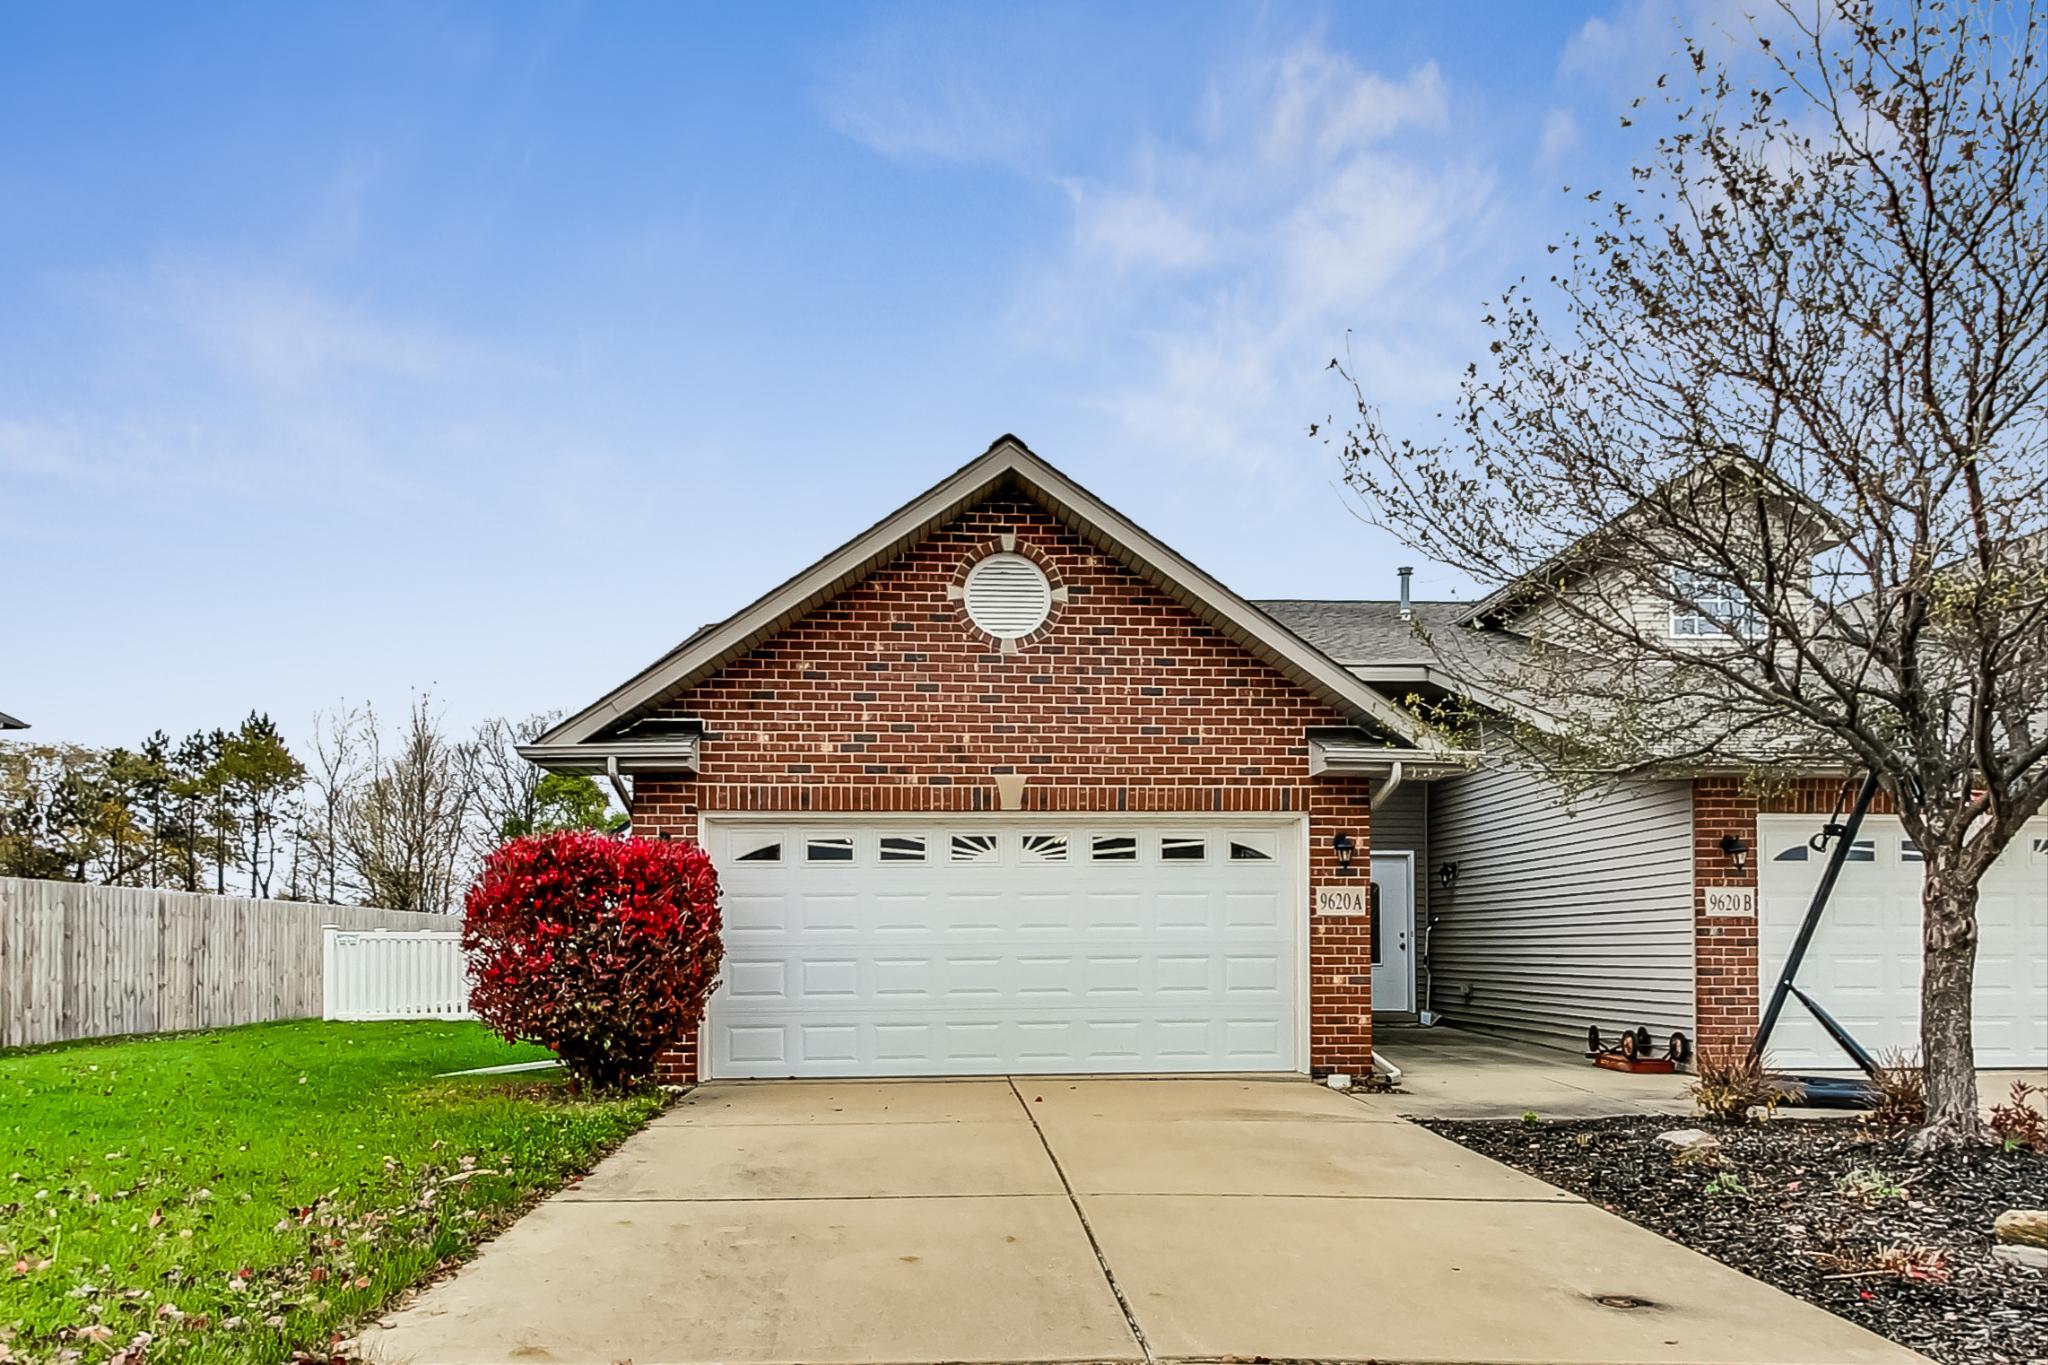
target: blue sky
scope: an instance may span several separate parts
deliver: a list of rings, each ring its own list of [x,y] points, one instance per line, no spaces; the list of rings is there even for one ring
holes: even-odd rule
[[[454,722],[585,704],[703,622],[720,618],[1011,432],[1247,596],[1389,596],[1402,553],[1347,506],[1332,450],[1304,434],[1345,400],[1323,365],[1347,347],[1376,394],[1424,425],[1480,346],[1483,306],[1582,214],[1561,185],[1620,184],[1639,145],[1616,119],[1674,48],[1670,3],[1589,5],[735,7],[517,4],[12,6],[0,11],[0,575],[7,583],[0,708],[33,722],[33,738],[114,744],[270,712],[294,735],[341,697],[394,709],[429,688]],[[1687,24],[1727,24],[1731,9],[1697,0]],[[1461,588],[1424,566],[1419,592]]]

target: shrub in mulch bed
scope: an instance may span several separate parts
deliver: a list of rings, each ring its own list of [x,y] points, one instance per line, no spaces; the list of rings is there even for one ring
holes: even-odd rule
[[[1785,1119],[1762,1126],[1701,1122],[1722,1143],[1718,1153],[1677,1155],[1656,1134],[1691,1122],[1658,1117],[1552,1123],[1425,1121],[1425,1127],[1599,1204],[1609,1210],[1949,1365],[2013,1365],[2048,1358],[2048,1272],[2005,1263],[1993,1255],[1992,1221],[2006,1208],[2048,1208],[2048,1157],[2026,1150],[1983,1149],[1923,1158],[1851,1121]]]

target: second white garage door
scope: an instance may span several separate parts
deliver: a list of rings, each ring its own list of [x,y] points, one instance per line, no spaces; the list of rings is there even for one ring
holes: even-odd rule
[[[1895,817],[1870,817],[1853,847],[1797,979],[1872,1054],[1918,1051],[1922,863]],[[2018,838],[1980,884],[1974,1027],[1978,1066],[1989,1068],[2048,1066],[2048,822],[2036,822]],[[1816,816],[1769,816],[1760,820],[1760,991],[1767,1003],[1827,859],[1807,846],[1822,821]],[[1797,1000],[1790,1001],[1769,1046],[1773,1062],[1788,1067],[1846,1068],[1852,1065]]]
[[[706,1073],[720,1077],[868,1076],[1045,1073],[1296,1070],[1300,1056],[1302,951],[1299,822],[1023,820],[968,816],[942,821],[707,821],[707,839],[721,876],[727,956],[705,1025]]]

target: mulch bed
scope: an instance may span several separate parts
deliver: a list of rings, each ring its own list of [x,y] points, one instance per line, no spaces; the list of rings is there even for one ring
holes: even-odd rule
[[[2048,1359],[2048,1272],[2004,1263],[1993,1256],[1992,1220],[2007,1208],[2048,1208],[2048,1156],[1990,1149],[1918,1158],[1901,1141],[1879,1138],[1852,1121],[1783,1119],[1764,1127],[1740,1127],[1687,1119],[1647,1118],[1546,1122],[1423,1121],[1432,1131],[1593,1201],[1628,1219],[1949,1365],[2011,1365]],[[1691,1125],[1713,1132],[1723,1144],[1718,1164],[1677,1160],[1656,1134]]]

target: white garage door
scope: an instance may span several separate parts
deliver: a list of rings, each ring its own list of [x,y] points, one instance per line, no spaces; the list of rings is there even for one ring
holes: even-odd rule
[[[1797,980],[1871,1052],[1918,1052],[1918,998],[1921,958],[1921,860],[1895,817],[1869,817],[1841,874]],[[2023,833],[1981,883],[1973,1033],[1980,1067],[2048,1066],[2048,822],[2038,822]],[[1817,816],[1769,816],[1760,820],[1760,990],[1767,1003],[1827,859],[1806,845],[1823,821]],[[1773,1061],[1783,1066],[1837,1069],[1852,1065],[1797,1001],[1789,1001],[1769,1046]]]
[[[707,835],[722,880],[726,959],[707,1018],[708,1074],[724,1077],[1295,1070],[1301,1053],[1300,823],[1061,821],[966,816],[944,821],[710,821]]]

